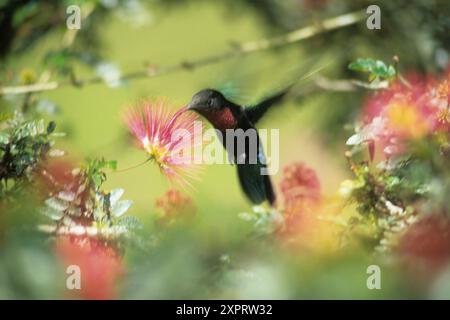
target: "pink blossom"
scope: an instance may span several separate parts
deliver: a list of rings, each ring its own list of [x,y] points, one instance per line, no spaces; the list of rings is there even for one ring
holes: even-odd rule
[[[147,101],[143,102],[138,107],[128,109],[124,117],[125,122],[130,131],[137,139],[141,148],[146,152],[150,160],[158,165],[162,173],[166,175],[171,182],[175,181],[184,184],[189,184],[185,177],[195,178],[199,168],[194,162],[194,149],[198,143],[202,141],[201,134],[202,130],[195,130],[195,125],[201,126],[201,122],[197,121],[197,116],[194,114],[186,113],[185,107],[175,112],[169,111],[163,100],[159,100],[155,103]]]
[[[450,128],[449,93],[449,86],[450,72],[440,79],[429,76],[422,76],[415,74],[408,75],[405,80],[397,80],[387,89],[373,94],[366,100],[361,117],[362,123],[355,134],[348,139],[347,145],[358,145],[362,143],[368,143],[372,159],[375,147],[382,150],[386,158],[404,151],[404,141],[417,139],[442,131],[448,132]]]

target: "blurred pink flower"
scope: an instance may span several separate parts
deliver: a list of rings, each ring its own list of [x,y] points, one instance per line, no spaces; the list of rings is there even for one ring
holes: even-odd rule
[[[284,202],[283,209],[284,224],[277,230],[276,235],[283,247],[296,253],[306,250],[323,251],[333,250],[337,244],[335,235],[337,231],[335,227],[327,221],[320,218],[329,215],[330,210],[329,205],[324,199],[321,193],[321,185],[315,170],[301,162],[297,162],[284,167],[283,176],[280,187]]]
[[[194,163],[194,149],[202,140],[201,134],[203,130],[195,130],[195,125],[202,126],[201,121],[194,121],[198,118],[195,114],[185,113],[186,109],[182,108],[174,113],[169,111],[163,100],[160,100],[154,103],[146,101],[136,108],[130,108],[126,113],[124,119],[130,131],[137,139],[141,148],[146,152],[150,160],[154,161],[159,167],[162,173],[166,175],[171,182],[175,181],[184,184],[189,184],[185,177],[196,177],[198,172],[198,165]]]
[[[99,239],[94,238],[73,236],[69,237],[64,236],[57,238],[55,249],[58,257],[64,266],[65,271],[70,266],[79,266],[81,274],[81,286],[80,290],[69,290],[65,291],[65,298],[77,298],[93,300],[118,299],[119,285],[126,270],[126,268],[119,251],[115,246]]]
[[[427,276],[432,276],[434,272],[449,265],[450,261],[450,219],[446,213],[441,214],[435,213],[426,215],[409,227],[399,240],[397,251],[408,269],[412,269],[416,276],[418,271]]]
[[[421,76],[414,74],[408,75],[406,81],[397,80],[387,89],[373,94],[366,100],[361,117],[362,123],[355,134],[348,139],[347,145],[358,145],[362,143],[368,143],[371,159],[376,149],[381,149],[387,158],[404,151],[403,142],[407,140],[419,139],[428,135],[444,131],[449,131],[450,127],[449,96],[449,72],[440,80],[429,76]]]
[[[304,164],[299,162],[300,163],[294,163],[284,168],[283,173],[283,178],[280,184],[280,188],[284,199],[284,206],[285,210],[288,214],[299,213],[312,204],[316,204],[320,201],[321,195],[321,189],[320,182],[315,171]]]
[[[160,210],[161,216],[159,222],[167,225],[172,223],[177,220],[182,219],[188,219],[192,218],[195,214],[196,209],[191,198],[185,195],[178,190],[174,189],[169,189],[164,195],[156,199],[156,208]]]

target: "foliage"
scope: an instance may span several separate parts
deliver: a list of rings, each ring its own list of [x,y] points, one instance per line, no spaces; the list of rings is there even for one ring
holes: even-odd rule
[[[402,234],[418,220],[427,215],[448,215],[448,201],[441,196],[447,192],[450,179],[448,168],[448,149],[450,138],[448,131],[448,121],[441,115],[448,110],[448,91],[438,89],[447,86],[448,72],[439,79],[411,79],[407,84],[394,82],[386,92],[375,95],[368,100],[365,111],[365,122],[347,142],[353,149],[346,154],[355,179],[343,182],[342,189],[344,194],[355,203],[359,213],[364,218],[362,223],[374,222],[378,249],[383,250],[395,249]],[[366,59],[349,65],[353,69],[370,71],[373,63]],[[368,147],[369,159],[355,162],[353,158],[364,150],[364,146]],[[382,148],[382,154],[375,155],[378,148]],[[397,114],[398,107],[402,110],[402,114]]]
[[[358,59],[357,61],[349,64],[349,69],[356,71],[368,73],[370,82],[374,81],[378,81],[382,79],[391,80],[395,77],[396,73],[395,68],[391,65],[387,66],[383,61],[370,59]]]
[[[128,200],[119,200],[125,191],[122,189],[114,189],[110,191],[103,191],[102,186],[106,179],[106,174],[105,169],[109,168],[116,169],[116,161],[107,161],[103,159],[89,159],[84,167],[72,169],[70,173],[71,177],[69,182],[64,184],[62,189],[52,193],[51,197],[45,200],[46,205],[43,213],[55,222],[55,226],[41,226],[42,230],[49,231],[59,234],[77,235],[78,234],[92,236],[92,235],[108,239],[113,239],[124,234],[140,224],[130,224],[129,218],[124,219],[123,214],[132,206],[132,201]]]
[[[24,116],[20,113],[16,112],[11,116],[5,114],[1,123],[0,140],[0,194],[3,198],[9,194],[16,193],[25,187],[31,180],[34,172],[38,169],[39,163],[47,157],[52,155],[51,149],[53,144],[52,134],[56,126],[54,122],[50,122],[46,125],[43,119],[35,120],[25,120]]]

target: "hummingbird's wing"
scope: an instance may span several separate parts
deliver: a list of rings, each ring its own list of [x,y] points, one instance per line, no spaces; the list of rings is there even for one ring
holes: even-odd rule
[[[265,99],[257,104],[253,106],[247,107],[245,108],[245,112],[249,121],[253,124],[257,123],[267,111],[272,106],[282,102],[282,101],[288,93],[292,87],[288,87],[282,91],[275,94]]]
[[[256,124],[272,106],[280,104],[297,84],[298,83],[307,79],[316,74],[327,66],[324,65],[319,67],[300,77],[297,76],[294,80],[291,80],[290,84],[286,86],[282,89],[277,91],[276,93],[264,98],[258,103],[256,105],[245,107],[245,112],[247,116],[251,123]]]
[[[274,59],[264,56],[240,57],[238,61],[226,65],[223,70],[210,74],[215,79],[210,79],[205,87],[210,87],[215,89],[222,93],[226,99],[240,105],[246,106],[255,104],[263,99],[267,94],[267,92],[278,92],[287,87],[299,79],[299,76],[304,74],[311,70],[311,66],[315,65],[311,58],[302,59],[298,59],[297,54],[291,55],[282,59]]]

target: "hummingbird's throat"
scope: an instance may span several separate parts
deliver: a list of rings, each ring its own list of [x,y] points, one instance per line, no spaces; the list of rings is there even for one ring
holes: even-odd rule
[[[207,110],[203,112],[203,114],[211,123],[215,128],[220,130],[233,129],[237,126],[237,122],[234,116],[229,108],[224,108],[223,110],[217,111],[211,111]]]

